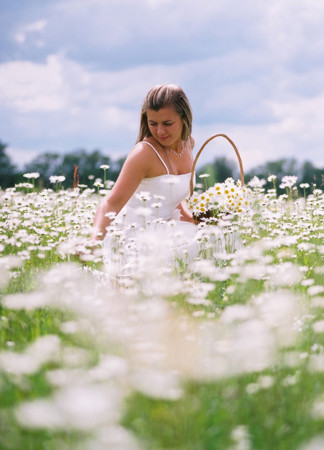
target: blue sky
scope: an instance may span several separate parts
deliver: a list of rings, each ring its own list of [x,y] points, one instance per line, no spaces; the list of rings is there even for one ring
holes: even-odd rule
[[[2,34],[0,45],[0,139],[8,145],[8,153],[17,164],[23,164],[44,151],[66,152],[79,148],[90,150],[98,148],[112,157],[126,156],[136,140],[141,103],[148,90],[154,85],[167,82],[181,85],[190,99],[194,114],[193,132],[197,150],[206,139],[215,133],[227,133],[240,149],[245,169],[271,160],[294,157],[300,161],[309,160],[319,167],[324,167],[324,31],[324,3],[316,0],[195,0],[48,0],[0,0],[0,23]],[[205,148],[202,161],[226,154],[232,154],[225,141]]]

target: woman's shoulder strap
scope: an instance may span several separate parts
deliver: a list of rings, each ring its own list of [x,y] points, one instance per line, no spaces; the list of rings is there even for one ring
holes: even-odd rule
[[[159,153],[152,144],[147,141],[140,141],[142,142],[138,142],[141,143],[146,144],[150,146],[154,151],[161,161],[165,168],[167,172],[167,174],[169,174],[169,170],[167,166],[162,158]]]

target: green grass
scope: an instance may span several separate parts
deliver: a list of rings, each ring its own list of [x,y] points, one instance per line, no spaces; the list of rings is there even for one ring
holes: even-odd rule
[[[185,395],[178,401],[172,402],[153,400],[139,394],[132,396],[128,401],[128,408],[123,423],[136,432],[147,444],[147,448],[158,449],[164,448],[203,449],[226,449],[233,445],[231,434],[236,427],[245,425],[248,430],[251,448],[268,450],[277,449],[295,449],[312,436],[324,431],[324,423],[313,419],[310,414],[312,402],[318,395],[323,393],[323,382],[320,376],[310,376],[307,371],[300,371],[295,385],[287,387],[283,384],[283,380],[292,373],[282,370],[270,372],[275,379],[273,387],[261,390],[253,394],[247,393],[246,389],[249,384],[255,382],[257,375],[239,377],[214,383],[189,383]]]
[[[293,344],[280,350],[280,354],[273,364],[261,372],[244,373],[237,370],[238,374],[208,381],[188,376],[184,377],[183,394],[178,400],[155,399],[132,388],[128,389],[120,424],[135,435],[146,449],[212,450],[217,449],[294,450],[324,432],[324,418],[316,417],[312,414],[313,404],[324,395],[324,383],[322,372],[310,369],[309,360],[324,353],[324,333],[315,333],[312,323],[324,319],[323,308],[312,308],[312,298],[308,290],[310,285],[298,281],[287,289],[298,296],[302,313],[303,323]],[[1,298],[15,293],[30,293],[38,289],[38,276],[54,265],[67,260],[79,262],[78,255],[61,256],[55,246],[39,259],[37,245],[41,246],[79,235],[75,223],[82,228],[82,216],[77,216],[78,207],[75,199],[72,203],[74,210],[73,225],[63,228],[64,216],[72,211],[61,201],[45,219],[57,235],[45,234],[20,268],[10,269],[10,280],[0,293],[0,357],[3,352],[23,352],[42,335],[57,335],[62,346],[87,351],[90,356],[87,361],[74,367],[87,373],[96,366],[102,357],[113,355],[125,357],[126,351],[116,343],[106,342],[100,334],[100,329],[82,330],[69,334],[62,331],[62,323],[76,321],[80,318],[77,310],[48,306],[32,310],[12,310],[4,307]],[[92,433],[81,430],[30,429],[19,424],[15,415],[15,408],[28,400],[52,398],[57,388],[49,382],[47,375],[50,371],[70,368],[61,360],[42,364],[35,373],[19,375],[8,373],[0,367],[0,450],[45,450],[70,449],[85,441]],[[303,270],[303,281],[312,280],[314,285],[324,286],[323,274],[316,270],[323,267],[323,226],[320,215],[311,219],[286,215],[278,219],[265,220],[261,208],[253,230],[242,230],[242,236],[246,245],[274,239],[281,233],[285,236],[298,236],[295,242],[264,249],[263,256],[272,258],[267,266],[274,266],[286,261],[292,262]],[[252,255],[251,259],[237,264],[237,269],[223,281],[214,281],[198,273],[192,274],[192,280],[211,284],[212,288],[207,295],[208,304],[189,304],[186,292],[168,297],[168,305],[172,305],[177,313],[188,317],[198,325],[207,320],[218,323],[222,314],[227,307],[235,305],[249,305],[251,301],[265,292],[277,293],[267,278],[255,279],[251,277],[239,278],[246,264],[251,263],[258,264],[259,260]],[[21,246],[12,244],[5,246],[2,257],[29,250],[30,242],[23,242]],[[38,237],[39,229],[34,235],[30,228],[19,225],[7,235],[14,238],[16,230],[27,229],[29,237]],[[186,274],[186,266],[180,264],[174,274],[182,280]],[[289,352],[296,356],[296,362],[290,366],[283,362]],[[97,293],[93,293],[93,309],[100,308],[97,304]],[[226,271],[231,266],[231,261],[223,262],[222,270]],[[100,267],[97,261],[87,261],[86,266]],[[60,231],[56,231],[55,224],[58,216],[59,222]],[[125,382],[117,373],[116,377],[119,383]],[[6,205],[9,209],[15,204],[14,200]],[[241,444],[235,434],[241,433]],[[145,305],[141,295],[139,305]],[[269,202],[267,213],[273,208]],[[194,317],[196,311],[203,314]],[[6,209],[6,218],[11,216]],[[317,209],[322,207],[318,200]],[[13,208],[16,214],[20,208]],[[83,300],[80,292],[80,306]]]

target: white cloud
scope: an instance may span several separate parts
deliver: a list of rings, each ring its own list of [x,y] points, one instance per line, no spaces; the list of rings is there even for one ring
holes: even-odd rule
[[[45,28],[47,24],[47,20],[43,19],[42,19],[35,22],[29,24],[24,27],[24,30],[30,32],[39,32],[45,29]]]
[[[24,33],[20,31],[21,32],[17,32],[14,36],[14,40],[18,43],[21,44],[25,42],[26,38],[26,37],[25,33]]]
[[[324,36],[321,30],[324,17],[324,4],[307,0],[248,0],[243,3],[236,0],[220,0],[216,2],[187,0],[139,0],[135,2],[131,0],[61,0],[51,5],[28,17],[23,25],[15,26],[17,47],[26,56],[0,64],[0,113],[3,130],[0,137],[17,148],[62,149],[68,150],[78,146],[95,146],[116,154],[128,151],[136,137],[142,99],[151,86],[164,82],[173,82],[183,86],[193,105],[195,122],[194,128],[197,145],[213,134],[224,131],[233,138],[246,157],[246,166],[252,166],[270,159],[286,157],[309,158],[319,165],[324,164],[321,148],[324,136],[322,129],[324,99]]]
[[[283,2],[280,0],[273,0],[269,5],[265,23],[264,32],[270,46],[277,51],[279,55],[289,59],[297,54],[302,55],[304,51],[313,52],[315,47],[315,52],[318,47],[323,48],[324,38],[317,32],[321,32],[324,13],[324,4],[321,2],[315,2],[311,4],[306,0],[286,0]],[[312,49],[308,45],[311,39],[312,45]]]
[[[324,132],[322,126],[324,122],[324,91],[320,95],[313,97],[303,97],[295,98],[290,101],[284,102],[273,102],[272,108],[280,121],[276,129],[276,134],[286,140],[285,148],[290,148],[293,153],[301,158],[311,160],[320,167],[324,167],[324,157],[323,146]]]
[[[26,42],[30,37],[33,39],[36,44],[40,42],[38,36],[46,27],[48,22],[44,19],[41,19],[34,22],[25,25],[15,32],[13,38],[17,43],[22,44]]]
[[[8,63],[0,66],[0,79],[7,81],[8,89],[1,91],[1,96],[7,101],[7,105],[19,114],[13,117],[17,129],[24,132],[26,136],[38,136],[46,142],[57,141],[58,133],[62,142],[71,142],[72,136],[77,136],[74,146],[79,146],[91,141],[94,146],[104,144],[114,153],[120,148],[127,152],[136,138],[141,102],[149,87],[161,81],[181,80],[188,85],[189,97],[194,88],[191,83],[191,77],[198,80],[200,71],[200,62],[196,62],[174,66],[145,66],[117,72],[105,71],[92,71],[60,55],[51,55],[44,64],[22,62]],[[245,160],[245,167],[249,168],[266,160],[287,157],[309,157],[318,164],[324,164],[323,158],[318,157],[324,134],[322,130],[324,103],[324,95],[311,97],[291,95],[281,95],[284,88],[280,85],[268,99],[259,87],[248,81],[233,80],[233,83],[223,84],[211,93],[207,90],[201,97],[203,105],[196,105],[198,119],[195,128],[197,146],[214,133],[224,132],[234,139],[242,150]],[[231,111],[234,116],[236,107],[244,115],[255,115],[255,120],[246,121],[243,116],[236,124],[231,121]],[[225,60],[216,58],[206,62],[211,70]],[[199,120],[199,111],[209,113],[208,125],[203,125],[203,121]],[[216,154],[207,152],[203,159],[211,160],[219,154],[216,148]],[[283,86],[289,82],[290,76],[288,72],[282,79]],[[268,119],[258,123],[257,118],[258,114]],[[230,66],[235,63],[227,56],[227,62]],[[226,120],[222,116],[223,111],[227,111]],[[29,112],[29,117],[20,114]],[[219,110],[216,118],[212,115]]]
[[[64,89],[64,81],[61,74],[59,62],[56,57],[48,57],[46,64],[38,64],[26,61],[18,61],[5,63],[0,66],[0,97],[7,106],[21,112],[27,113],[36,111],[40,112],[49,111],[53,111],[61,109],[65,106]]]

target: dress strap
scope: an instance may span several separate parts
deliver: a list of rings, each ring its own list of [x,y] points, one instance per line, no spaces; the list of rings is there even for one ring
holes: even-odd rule
[[[154,150],[156,154],[159,158],[164,166],[166,170],[168,175],[169,175],[169,170],[167,166],[162,158],[158,152],[152,144],[146,141],[141,141],[141,143],[143,143],[147,144]]]

